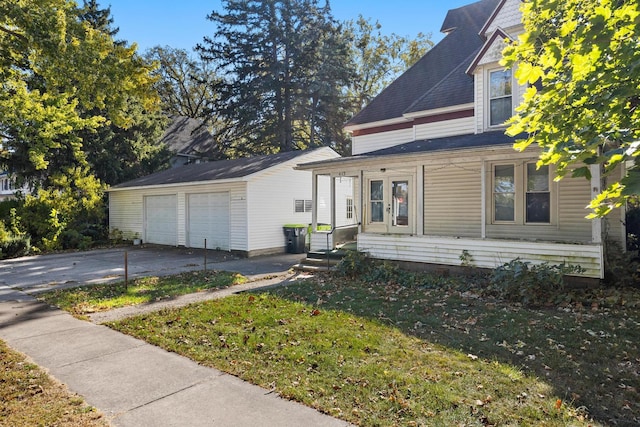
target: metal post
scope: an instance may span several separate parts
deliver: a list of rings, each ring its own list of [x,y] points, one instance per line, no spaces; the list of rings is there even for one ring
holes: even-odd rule
[[[206,273],[207,269],[207,240],[205,237],[204,242],[204,270]]]
[[[128,288],[128,251],[125,251],[124,254],[124,258],[125,282],[125,290],[129,289]]]

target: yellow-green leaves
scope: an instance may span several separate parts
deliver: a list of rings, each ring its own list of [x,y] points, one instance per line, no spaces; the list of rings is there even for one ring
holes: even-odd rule
[[[517,69],[515,74],[520,85],[528,83],[532,85],[542,78],[544,74],[542,67],[529,63],[522,63]]]
[[[640,137],[640,11],[638,0],[600,1],[562,0],[538,0],[521,3],[525,31],[514,44],[504,50],[504,63],[516,68],[515,74],[521,84],[536,84],[536,88],[527,89],[508,130],[511,135],[529,133],[528,137],[514,146],[521,151],[532,143],[542,147],[541,161],[547,164],[555,164],[557,173],[560,177],[573,170],[579,170],[588,161],[601,166],[609,185],[590,205],[594,216],[605,215],[622,203],[626,197],[640,187],[640,176],[631,173],[620,182],[611,171],[637,156]]]

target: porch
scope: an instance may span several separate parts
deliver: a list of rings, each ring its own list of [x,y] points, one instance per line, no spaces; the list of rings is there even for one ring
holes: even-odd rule
[[[516,258],[532,263],[567,264],[580,265],[585,271],[578,276],[599,279],[604,278],[604,261],[603,246],[599,244],[578,244],[492,239],[483,239],[400,235],[383,235],[371,233],[362,233],[358,235],[357,244],[358,251],[365,252],[373,258],[399,261],[456,266],[469,266],[493,269]]]

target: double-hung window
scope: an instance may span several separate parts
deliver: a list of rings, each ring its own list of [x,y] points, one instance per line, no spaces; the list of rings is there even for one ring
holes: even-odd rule
[[[526,177],[525,218],[525,223],[550,223],[550,197],[549,170],[548,166],[542,166],[538,169],[535,163],[526,163]]]
[[[493,164],[493,172],[492,197],[493,223],[534,224],[551,224],[551,191],[549,167],[544,165],[538,168],[535,162],[525,163]]]
[[[498,70],[489,72],[489,126],[502,126],[512,115],[512,75],[511,70]]]

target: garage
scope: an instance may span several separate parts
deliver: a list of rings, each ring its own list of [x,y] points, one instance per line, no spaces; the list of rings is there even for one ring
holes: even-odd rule
[[[146,243],[177,246],[177,199],[176,195],[158,195],[156,196],[148,196],[144,197],[145,214],[145,232],[143,238]]]
[[[215,193],[210,193],[188,194],[188,223],[187,232],[188,246],[195,248],[203,248],[205,238],[207,248],[211,249],[226,250],[230,250],[230,208],[229,199],[230,197],[228,192],[219,192]]]
[[[109,229],[129,241],[141,236],[144,243],[149,243],[196,248],[206,247],[212,250],[228,251],[243,256],[254,256],[285,252],[287,242],[282,227],[287,224],[308,224],[312,222],[312,211],[298,208],[311,200],[313,184],[312,172],[297,170],[299,164],[333,159],[340,156],[328,146],[306,151],[293,151],[251,157],[196,163],[175,167],[119,184],[109,189]]]

